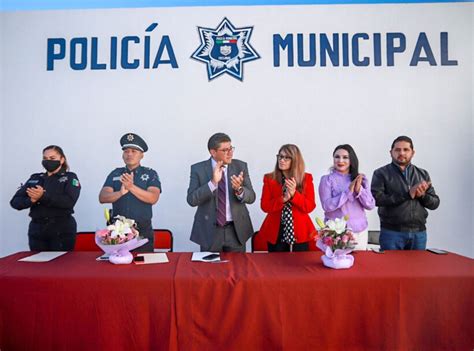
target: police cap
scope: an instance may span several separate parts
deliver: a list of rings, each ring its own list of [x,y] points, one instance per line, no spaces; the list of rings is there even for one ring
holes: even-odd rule
[[[123,151],[124,150],[128,148],[132,148],[145,152],[149,149],[146,143],[141,137],[136,134],[132,133],[127,133],[121,137],[120,142]]]

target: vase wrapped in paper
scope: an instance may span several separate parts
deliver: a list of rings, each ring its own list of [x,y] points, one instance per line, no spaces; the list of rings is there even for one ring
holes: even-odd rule
[[[316,221],[320,229],[320,230],[316,239],[316,246],[325,253],[321,258],[325,266],[335,269],[346,269],[352,267],[354,262],[354,257],[350,254],[357,243],[356,243],[351,229],[346,227],[348,217],[343,218],[337,218],[333,220],[329,220],[325,223],[320,219],[316,217]]]
[[[138,230],[136,228],[135,220],[128,219],[122,216],[118,216],[114,218],[114,223],[110,225],[105,229],[97,231],[95,237],[96,244],[109,256],[109,261],[114,264],[128,264],[132,262],[134,256],[129,252],[147,243],[149,239],[140,239]]]

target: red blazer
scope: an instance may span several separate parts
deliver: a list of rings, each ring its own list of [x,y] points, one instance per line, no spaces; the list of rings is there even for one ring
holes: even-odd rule
[[[290,201],[292,204],[292,210],[296,242],[299,243],[307,242],[314,238],[317,233],[316,229],[309,215],[316,207],[313,178],[311,174],[305,172],[303,192],[296,191],[294,197]],[[282,210],[284,206],[283,199],[282,185],[267,175],[265,175],[261,203],[261,208],[267,215],[260,229],[259,234],[269,242],[275,244],[277,240],[280,227],[281,216]]]

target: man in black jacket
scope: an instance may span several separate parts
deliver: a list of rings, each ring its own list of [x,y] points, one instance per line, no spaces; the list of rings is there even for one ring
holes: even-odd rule
[[[390,152],[392,159],[391,163],[374,171],[371,186],[371,190],[376,202],[381,223],[380,244],[382,250],[424,250],[426,246],[427,236],[425,224],[428,213],[426,209],[435,210],[439,205],[440,201],[432,185],[428,172],[411,164],[411,160],[415,153],[412,140],[406,136],[400,136],[393,141]]]

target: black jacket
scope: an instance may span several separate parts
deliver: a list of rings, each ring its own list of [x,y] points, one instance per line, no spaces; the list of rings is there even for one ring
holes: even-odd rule
[[[45,173],[35,173],[27,180],[25,184],[21,186],[10,201],[10,205],[15,209],[20,210],[30,208],[30,215],[32,219],[43,219],[51,217],[62,217],[71,215],[74,211],[73,208],[79,197],[81,187],[76,174],[69,172],[60,172],[49,176]],[[45,192],[42,198],[37,202],[33,204],[26,192],[27,188],[36,186],[37,185],[42,186]]]
[[[398,165],[391,163],[374,171],[371,187],[371,190],[376,202],[381,223],[381,227],[386,229],[403,232],[416,232],[426,230],[425,224],[428,213],[426,209],[434,210],[439,207],[440,199],[436,194],[433,186],[430,186],[423,197],[411,199],[409,189],[413,186],[423,181],[430,182],[430,178],[428,172],[411,164],[406,168],[406,179]]]

